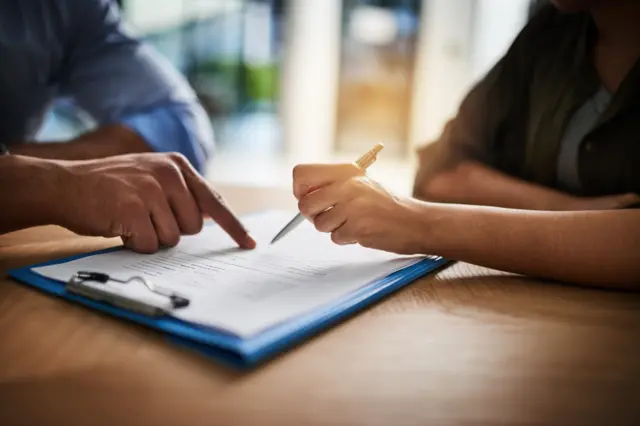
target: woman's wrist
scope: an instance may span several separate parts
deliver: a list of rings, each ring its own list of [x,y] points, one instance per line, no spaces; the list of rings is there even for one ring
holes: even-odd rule
[[[404,203],[408,218],[407,220],[410,231],[409,238],[411,238],[410,245],[418,248],[418,252],[424,254],[434,254],[439,255],[439,252],[446,243],[447,232],[443,229],[449,227],[446,217],[451,209],[451,206],[447,204],[426,202],[415,199],[410,199]]]
[[[414,199],[411,208],[415,215],[419,224],[415,226],[415,238],[421,241],[421,253],[441,256],[454,259],[462,255],[472,254],[475,247],[486,247],[487,244],[491,244],[491,231],[488,227],[492,226],[490,222],[486,220],[491,211],[506,210],[501,208],[424,202]]]

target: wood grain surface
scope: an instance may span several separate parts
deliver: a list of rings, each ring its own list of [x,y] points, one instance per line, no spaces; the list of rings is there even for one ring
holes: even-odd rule
[[[640,425],[640,295],[584,289],[519,277],[460,263],[422,280],[334,328],[310,340],[250,373],[227,370],[195,353],[170,345],[158,334],[39,293],[6,279],[3,272],[10,268],[107,247],[119,241],[79,237],[56,227],[30,229],[0,237],[0,267],[3,273],[0,283],[0,425],[487,425]],[[287,190],[224,187],[221,191],[239,213],[268,208],[295,208],[295,203]]]

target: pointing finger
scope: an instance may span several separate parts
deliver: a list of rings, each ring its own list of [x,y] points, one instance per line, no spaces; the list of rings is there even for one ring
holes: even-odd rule
[[[241,248],[252,249],[256,247],[256,242],[249,234],[241,222],[227,205],[223,198],[217,192],[211,188],[207,182],[191,169],[185,173],[185,180],[189,189],[193,196],[201,212],[209,216],[220,226],[224,229],[227,233]]]
[[[246,229],[241,222],[228,206],[224,200],[217,192],[210,190],[208,196],[204,196],[202,200],[202,210],[206,213],[224,229],[238,244],[241,248],[252,249],[256,247],[256,241],[251,237]]]

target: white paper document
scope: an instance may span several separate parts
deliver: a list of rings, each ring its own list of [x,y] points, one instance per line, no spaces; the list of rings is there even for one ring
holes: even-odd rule
[[[270,240],[292,217],[292,212],[265,212],[244,217],[242,221],[258,241],[256,250],[239,250],[230,238],[217,226],[206,226],[200,234],[182,238],[178,246],[150,255],[143,255],[124,250],[91,256],[61,264],[35,268],[34,272],[49,278],[66,282],[77,271],[103,272],[123,280],[138,274],[165,289],[172,290],[189,298],[191,302],[188,307],[174,311],[173,316],[186,321],[220,329],[244,337],[250,336],[276,324],[326,305],[398,270],[420,261],[423,257],[407,257],[364,248],[358,245],[340,246],[333,244],[328,235],[320,233],[307,221],[274,245],[270,245]],[[142,299],[156,296],[139,283],[107,284],[124,296]]]

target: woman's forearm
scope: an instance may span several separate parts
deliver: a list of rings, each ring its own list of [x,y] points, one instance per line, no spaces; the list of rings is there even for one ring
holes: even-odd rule
[[[580,284],[616,288],[640,289],[640,211],[629,210],[582,212],[544,212],[502,209],[498,208],[420,203],[417,207],[423,223],[425,252],[505,271]]]
[[[509,209],[424,202],[409,198],[393,196],[380,185],[363,175],[362,171],[352,164],[336,165],[315,165],[297,165],[294,174],[294,188],[310,187],[319,188],[309,193],[296,192],[301,213],[312,220],[318,231],[330,233],[332,240],[338,244],[357,243],[365,247],[402,254],[432,254],[506,271],[584,285],[640,290],[640,210],[605,210],[557,212]]]
[[[507,175],[482,164],[474,162],[463,162],[453,169],[441,172],[433,176],[425,185],[424,194],[429,201],[491,206],[531,210],[561,210],[563,205],[568,202],[569,196],[560,192],[524,181]]]

